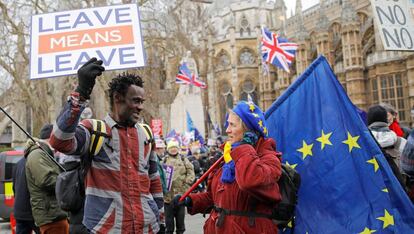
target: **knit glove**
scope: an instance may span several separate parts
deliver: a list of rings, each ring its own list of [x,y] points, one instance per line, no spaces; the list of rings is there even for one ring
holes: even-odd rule
[[[225,142],[227,143],[224,145],[223,155],[225,163],[229,163],[232,159],[230,154],[231,150],[231,144],[229,142]]]
[[[180,202],[179,200],[181,199],[181,195],[177,195],[173,198],[172,202],[174,210],[176,208],[178,208],[182,206],[191,207],[192,205],[192,199],[188,196],[182,201]]]
[[[101,75],[104,70],[105,72],[105,68],[102,66],[103,62],[102,60],[98,60],[94,57],[87,62],[80,68],[79,68],[77,73],[78,75],[78,85],[75,91],[79,93],[80,96],[86,99],[90,99],[90,95],[92,92],[95,82],[96,77]]]
[[[224,147],[223,157],[225,162],[225,163],[222,168],[224,168],[222,170],[221,181],[224,183],[233,183],[235,179],[235,164],[230,154],[232,147],[231,143],[227,142]]]

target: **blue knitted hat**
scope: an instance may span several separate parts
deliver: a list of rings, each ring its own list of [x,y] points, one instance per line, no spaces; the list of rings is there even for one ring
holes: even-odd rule
[[[268,132],[263,112],[262,111],[259,107],[252,102],[241,101],[237,103],[237,104],[233,109],[232,111],[240,117],[243,122],[249,130],[252,130],[258,133],[265,138],[269,137],[268,136]]]

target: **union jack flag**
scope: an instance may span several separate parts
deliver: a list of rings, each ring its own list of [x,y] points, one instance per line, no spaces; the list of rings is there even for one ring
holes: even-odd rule
[[[295,53],[298,47],[299,46],[295,43],[288,42],[288,40],[280,37],[276,34],[273,33],[266,29],[267,28],[262,27],[262,34],[261,47],[263,60],[268,63],[270,63],[285,70],[287,72],[289,72],[289,67],[294,59]]]
[[[185,62],[180,65],[178,73],[176,76],[176,81],[174,81],[178,84],[187,84],[196,86],[204,89],[205,88],[208,86],[202,81],[197,78],[189,69],[186,63]]]

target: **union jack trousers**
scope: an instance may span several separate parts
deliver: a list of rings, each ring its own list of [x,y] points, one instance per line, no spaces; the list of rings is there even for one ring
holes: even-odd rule
[[[103,146],[97,155],[93,157],[91,166],[86,177],[86,197],[83,224],[93,233],[157,233],[159,229],[159,211],[163,206],[162,186],[158,172],[155,152],[151,151],[150,143],[146,141],[144,130],[137,124],[132,127],[124,127],[117,124],[108,114],[104,120],[109,137],[105,138]],[[51,145],[60,152],[71,155],[86,155],[89,149],[92,126],[90,120],[84,120],[79,124],[80,115],[86,105],[79,102],[79,94],[74,91],[58,117],[50,141]]]

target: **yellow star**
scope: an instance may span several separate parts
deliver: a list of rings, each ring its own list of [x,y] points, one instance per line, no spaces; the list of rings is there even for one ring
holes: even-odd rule
[[[260,118],[258,114],[256,113],[252,113],[253,116],[257,118]]]
[[[366,161],[366,162],[374,165],[374,171],[376,172],[377,171],[379,167],[378,163],[375,158],[373,158],[371,159]]]
[[[390,225],[394,225],[394,220],[393,216],[389,214],[387,210],[385,208],[384,216],[376,218],[384,222],[383,225],[383,229],[384,229]]]
[[[260,127],[263,127],[263,123],[261,119],[258,123]]]
[[[266,127],[263,127],[263,132],[267,137],[268,132]]]
[[[307,145],[308,144],[304,141],[303,140],[303,144],[302,148],[301,148],[296,151],[302,152],[303,159],[305,159],[308,155],[313,156],[312,151],[313,144]]]
[[[287,225],[287,227],[292,228],[292,221],[289,221]]]
[[[381,190],[384,191],[382,192],[388,193],[388,189],[386,188]]]
[[[253,112],[254,112],[255,108],[256,107],[252,104],[250,104],[249,107],[250,111]]]
[[[376,232],[376,230],[370,230],[369,228],[365,227],[365,229],[361,232],[358,234],[370,234]]]
[[[322,133],[321,137],[317,138],[317,141],[321,142],[321,149],[324,149],[325,145],[332,145],[332,144],[329,139],[332,134],[332,132],[331,132],[327,134],[326,135],[322,129]]]
[[[349,149],[349,152],[351,152],[354,147],[357,148],[362,148],[358,145],[357,141],[359,138],[359,136],[357,136],[353,137],[348,131],[348,139],[344,141],[343,142],[343,143],[348,145]]]
[[[286,161],[285,165],[286,163],[286,165],[291,167],[291,168],[295,169],[298,164],[291,164],[293,165],[289,164],[290,163]]]

